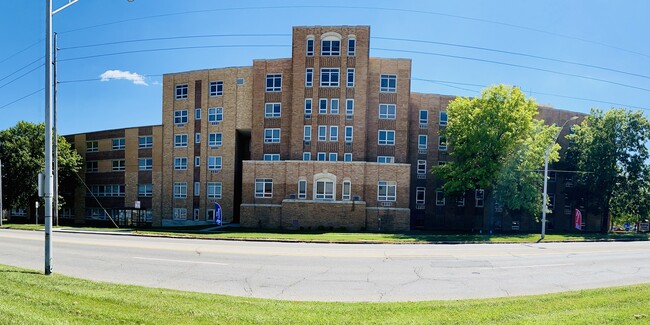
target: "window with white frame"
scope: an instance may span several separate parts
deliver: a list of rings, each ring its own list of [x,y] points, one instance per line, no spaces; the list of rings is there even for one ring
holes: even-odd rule
[[[427,148],[427,144],[428,136],[426,135],[418,135],[418,149],[421,150],[426,150]]]
[[[186,170],[187,168],[187,157],[175,157],[174,160],[174,169],[177,170]]]
[[[280,74],[267,74],[266,77],[266,92],[278,92],[282,91],[282,75]]]
[[[186,134],[176,134],[174,137],[174,147],[187,147],[188,143],[188,135]]]
[[[243,78],[237,78],[236,81],[236,85],[239,86],[244,85],[245,81],[245,79]]]
[[[464,194],[460,194],[462,195],[456,199],[456,203],[458,207],[464,207],[465,205],[465,198]]]
[[[200,165],[200,161],[201,157],[199,156],[195,156],[194,162],[194,166],[197,167],[201,166]]]
[[[194,187],[193,196],[197,197],[200,196],[200,182],[194,182]]]
[[[439,136],[438,140],[438,150],[441,151],[447,151],[447,142],[446,137],[442,136]]]
[[[351,116],[354,114],[354,99],[346,99],[346,110],[345,114]]]
[[[334,180],[327,178],[322,178],[315,181],[315,198],[313,199],[320,200],[334,200]]]
[[[306,68],[305,77],[305,87],[312,87],[313,85],[313,68]]]
[[[281,103],[265,103],[265,118],[277,118],[281,117]]]
[[[86,171],[87,173],[94,172],[98,172],[98,161],[86,161]]]
[[[339,99],[337,98],[333,98],[331,99],[330,112],[332,114],[339,114]]]
[[[314,54],[314,39],[313,37],[309,37],[306,41],[306,56],[313,56]]]
[[[336,153],[329,153],[328,156],[329,156],[328,159],[330,161],[337,161],[338,159],[338,154]]]
[[[353,68],[347,68],[346,86],[349,87],[354,87],[355,81],[355,69]]]
[[[318,152],[317,155],[317,161],[326,161],[327,155],[325,152]]]
[[[338,68],[321,68],[320,71],[320,86],[323,87],[338,87],[339,85],[339,77],[340,69]]]
[[[344,153],[344,161],[348,162],[352,161],[353,157],[352,153]]]
[[[425,175],[426,173],[426,160],[418,160],[417,163],[417,174],[420,175]]]
[[[444,126],[446,126],[448,122],[448,116],[446,111],[440,111],[439,116],[439,125]]]
[[[484,205],[484,190],[482,189],[476,189],[475,192],[475,207],[483,207]]]
[[[119,159],[121,160],[112,160],[112,170],[115,171],[125,171],[126,167],[125,160],[123,159]]]
[[[201,118],[201,108],[195,108],[195,120],[200,120]]]
[[[328,100],[323,98],[322,98],[320,99],[319,100],[319,114],[327,114],[327,108]]]
[[[312,99],[310,98],[306,98],[305,101],[304,109],[304,113],[306,117],[311,117],[312,111]]]
[[[212,97],[223,96],[223,81],[210,81],[209,86],[209,96]]]
[[[310,161],[311,159],[311,152],[303,152],[303,161]]]
[[[263,160],[268,161],[279,161],[280,159],[280,154],[265,154],[264,153]]]
[[[211,108],[208,108],[208,122],[219,122],[223,120],[223,107],[215,107]]]
[[[396,84],[397,76],[392,74],[382,74],[380,77],[380,92],[388,92],[392,93],[396,92]]]
[[[297,194],[298,199],[306,199],[307,195],[307,181],[304,179],[300,179],[298,182],[298,196]]]
[[[255,197],[258,198],[272,198],[273,194],[273,183],[272,179],[268,178],[256,178],[255,181]]]
[[[342,195],[342,200],[347,201],[349,201],[351,198],[351,184],[350,180],[344,180],[342,183],[342,187],[341,191]]]
[[[330,141],[338,141],[338,126],[330,126],[329,142]]]
[[[87,141],[86,144],[86,151],[89,152],[96,152],[99,150],[98,141]]]
[[[209,133],[208,136],[208,146],[213,147],[218,147],[222,145],[222,138],[223,136],[221,132],[216,132],[212,133]]]
[[[428,118],[429,112],[426,110],[420,110],[419,113],[419,124],[424,125],[428,124]]]
[[[353,37],[349,37],[348,40],[348,44],[347,55],[350,56],[355,56],[356,54],[356,39]]]
[[[208,156],[208,170],[221,170],[222,168],[222,156]]]
[[[426,188],[424,187],[416,187],[416,204],[419,205],[424,205],[425,203],[426,192]]]
[[[207,198],[210,199],[221,199],[222,197],[222,183],[220,182],[208,182],[207,185]]]
[[[152,158],[139,158],[138,161],[139,170],[142,171],[152,170],[153,164],[153,162]]]
[[[313,126],[307,125],[304,126],[303,140],[306,141],[311,141],[311,137],[312,127]]]
[[[351,143],[353,140],[353,126],[345,126],[345,128],[344,141],[347,143]]]
[[[187,183],[185,182],[175,182],[173,188],[174,198],[186,198],[187,196]]]
[[[181,124],[187,124],[188,122],[188,110],[184,109],[186,110],[178,110],[174,111],[174,124],[178,125]]]
[[[145,148],[152,148],[153,146],[153,136],[149,136],[139,136],[138,141],[138,148],[142,149]]]
[[[187,209],[185,208],[174,208],[173,211],[173,220],[187,220]]]
[[[151,197],[153,193],[153,188],[152,184],[138,184],[138,196],[141,197]]]
[[[393,130],[379,130],[378,133],[378,144],[381,145],[394,145],[395,143],[395,131]]]
[[[378,156],[377,158],[377,162],[380,163],[394,163],[394,156]]]
[[[264,131],[264,142],[267,143],[280,143],[280,139],[281,129],[279,128],[265,128]]]
[[[178,84],[176,85],[175,86],[175,98],[176,100],[187,99],[188,97],[188,84]]]
[[[327,126],[321,125],[319,125],[318,128],[318,141],[326,141],[327,139]]]
[[[112,139],[112,150],[124,150],[125,148],[125,138],[115,138],[117,139]]]
[[[377,200],[380,201],[396,201],[396,182],[394,181],[379,181],[378,184],[378,192]]]
[[[443,206],[445,205],[445,201],[444,192],[441,190],[437,190],[436,193],[436,205],[439,206]]]
[[[201,134],[197,132],[196,134],[195,132],[195,143],[197,143],[197,144],[201,142]]]
[[[321,56],[339,56],[340,54],[340,39],[336,39],[333,37],[325,37],[321,42]]]
[[[396,105],[394,104],[379,104],[379,118],[382,119],[395,119],[396,117]]]

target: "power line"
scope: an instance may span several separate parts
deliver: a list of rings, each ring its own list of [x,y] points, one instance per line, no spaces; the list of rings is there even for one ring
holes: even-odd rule
[[[0,79],[0,81],[4,80],[9,77],[17,73],[31,65],[45,58],[43,57],[45,56],[41,56],[41,57],[37,59],[22,67],[15,71]]]
[[[46,88],[42,88],[40,89],[35,91],[24,96],[6,104],[2,106],[0,106],[0,109],[3,109],[15,103],[25,99],[31,96],[44,90]]]
[[[35,71],[40,68],[44,67],[44,64],[42,64],[37,66],[23,74],[15,78],[4,84],[0,86],[0,89],[10,84]]]
[[[42,39],[37,42],[34,43],[19,51],[1,60],[0,59],[0,64],[5,62],[10,59],[18,55],[35,46],[44,41],[44,39]]]

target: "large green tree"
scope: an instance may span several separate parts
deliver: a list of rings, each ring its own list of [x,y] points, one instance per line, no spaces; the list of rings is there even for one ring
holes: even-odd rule
[[[578,186],[576,190],[582,197],[586,198],[585,203],[589,209],[603,216],[601,230],[604,232],[609,230],[611,221],[617,222],[636,221],[648,217],[649,201],[650,169],[647,163],[649,156],[647,144],[650,137],[650,121],[639,111],[635,112],[624,109],[612,109],[605,112],[594,108],[581,124],[574,126],[574,134],[567,136],[573,143],[569,148],[567,159],[570,166],[585,173],[578,173]]]
[[[498,85],[483,90],[480,98],[457,98],[448,105],[447,112],[449,119],[448,125],[442,132],[452,147],[450,154],[453,158],[446,165],[433,167],[433,172],[443,179],[445,196],[458,196],[468,190],[485,189],[486,201],[489,205],[492,199],[496,199],[506,210],[519,211],[535,214],[541,210],[541,183],[544,177],[538,172],[544,161],[545,148],[551,144],[558,128],[545,125],[534,117],[538,114],[536,101],[526,97],[518,88]],[[558,144],[552,146],[550,161],[558,160]],[[492,209],[487,209],[486,213],[491,213]]]
[[[45,128],[44,123],[36,124],[29,122],[21,121],[15,126],[0,132],[0,158],[3,164],[2,173],[3,206],[5,209],[24,208],[36,201],[38,196],[37,183],[38,173],[43,172],[45,164],[44,153]],[[58,136],[58,153],[59,179],[60,183],[74,183],[76,178],[74,174],[80,169],[82,158],[63,137]]]

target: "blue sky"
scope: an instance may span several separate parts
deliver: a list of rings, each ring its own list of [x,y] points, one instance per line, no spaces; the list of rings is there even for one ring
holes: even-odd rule
[[[650,43],[646,40],[650,29],[650,1],[639,0],[611,1],[576,0],[570,1],[328,1],[253,1],[159,0],[112,1],[82,0],[54,16],[54,30],[59,32],[59,133],[65,134],[161,123],[162,74],[181,71],[236,66],[251,66],[253,59],[290,58],[290,35],[292,26],[319,25],[371,25],[371,56],[412,58],[412,91],[468,96],[477,96],[483,86],[500,83],[516,85],[543,104],[550,104],[557,108],[587,112],[593,107],[606,109],[614,107],[650,108]],[[0,98],[0,129],[11,127],[21,120],[40,122],[44,121],[44,92],[38,92],[21,100],[17,100],[44,87],[44,1],[0,1],[0,8]],[[100,76],[110,70],[128,71],[145,77],[100,81]],[[54,0],[55,8],[64,5],[68,0]],[[143,52],[112,55],[107,54],[131,51]],[[151,38],[168,38],[163,40],[137,41]],[[218,37],[213,35],[246,35]]]

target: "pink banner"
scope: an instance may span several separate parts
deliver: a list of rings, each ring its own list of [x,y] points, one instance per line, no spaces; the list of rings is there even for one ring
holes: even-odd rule
[[[581,230],[582,218],[581,212],[577,209],[575,209],[575,217],[574,215],[575,227],[576,229]]]

